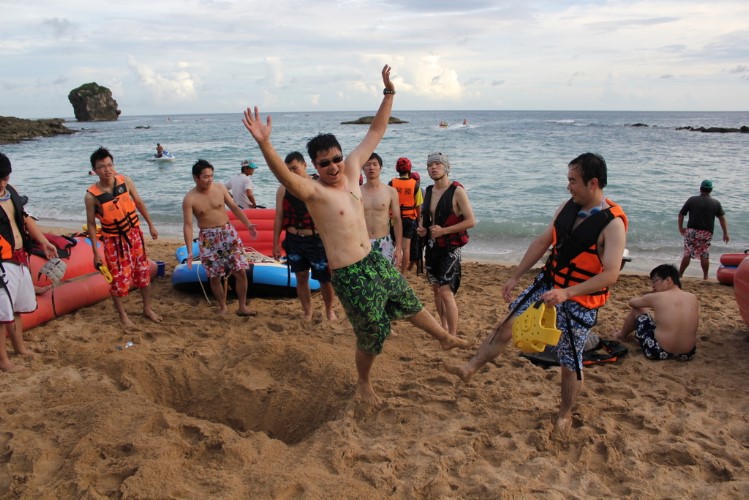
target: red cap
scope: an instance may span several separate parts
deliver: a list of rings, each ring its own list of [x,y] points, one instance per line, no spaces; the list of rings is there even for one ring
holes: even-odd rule
[[[396,165],[396,169],[398,173],[402,175],[405,174],[410,174],[412,166],[411,162],[407,157],[402,157],[397,160]]]
[[[418,172],[414,171],[412,172],[411,173],[411,178],[415,180],[420,181],[420,175]]]

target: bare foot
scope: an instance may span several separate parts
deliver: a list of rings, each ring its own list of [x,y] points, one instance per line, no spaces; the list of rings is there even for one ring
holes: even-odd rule
[[[120,320],[122,325],[125,330],[131,329],[136,327],[135,323],[134,323],[130,320],[128,316],[122,316],[124,317],[120,317]]]
[[[327,312],[327,320],[333,322],[338,320],[338,319],[333,309],[331,309],[331,310]]]
[[[246,309],[238,309],[236,315],[242,317],[253,317],[257,315],[257,312],[249,310],[250,309],[244,308]]]
[[[473,376],[473,372],[462,366],[449,365],[445,363],[442,365],[447,372],[457,376],[464,382],[469,382],[472,376]]]
[[[228,312],[228,307],[226,306],[218,306],[217,310],[217,314],[222,315],[227,314]]]
[[[554,427],[552,432],[554,436],[562,437],[566,436],[571,428],[572,422],[571,417],[557,417]]]
[[[35,352],[31,351],[24,346],[20,349],[15,351],[16,354],[21,356],[28,357],[35,357],[37,354]]]
[[[440,344],[443,350],[450,350],[456,348],[466,348],[470,345],[468,341],[452,335],[447,335],[446,337],[440,340]]]
[[[617,341],[622,342],[626,340],[628,335],[627,334],[623,334],[619,331],[616,331],[611,333],[611,338],[612,338]]]
[[[379,404],[380,400],[374,391],[369,381],[365,381],[359,380],[358,383],[359,395],[363,402],[371,406],[375,406]]]
[[[160,323],[161,322],[163,318],[152,310],[150,309],[145,311],[144,312],[144,316],[156,323]]]
[[[25,371],[25,367],[15,365],[9,361],[6,363],[0,363],[0,371],[11,373],[16,372]]]

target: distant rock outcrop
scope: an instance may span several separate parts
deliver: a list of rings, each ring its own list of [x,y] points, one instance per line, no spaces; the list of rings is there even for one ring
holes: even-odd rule
[[[73,107],[75,116],[78,121],[116,121],[121,112],[118,108],[117,102],[113,99],[111,91],[107,88],[92,82],[83,85],[73,90],[69,93],[68,98]]]
[[[702,132],[707,133],[749,133],[749,126],[742,126],[739,128],[713,127],[696,127],[686,126],[684,127],[679,127],[675,130],[685,130]]]
[[[365,116],[353,121],[346,121],[340,123],[342,124],[371,124],[375,116]],[[389,119],[389,124],[399,124],[410,123],[408,122],[392,116]]]
[[[59,118],[53,119],[47,119],[31,120],[12,117],[4,117],[0,116],[0,144],[16,143],[21,141],[35,138],[40,136],[45,137],[61,134],[72,134],[76,132],[64,126],[64,120]]]

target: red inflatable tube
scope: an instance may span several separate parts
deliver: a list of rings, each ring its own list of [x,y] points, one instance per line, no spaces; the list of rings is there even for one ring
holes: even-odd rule
[[[733,266],[726,266],[722,265],[718,267],[716,272],[716,276],[719,283],[726,285],[734,285],[734,279],[737,267]]]
[[[97,271],[93,265],[93,253],[92,246],[89,239],[85,237],[74,237],[77,243],[68,249],[70,256],[66,258],[61,259],[67,266],[63,280],[68,280]],[[35,286],[43,287],[53,284],[47,276],[38,274],[41,268],[47,261],[46,258],[31,254],[29,264],[29,270],[31,274],[32,280]],[[103,247],[101,243],[97,241],[97,249],[99,256],[103,261]]]
[[[749,259],[745,259],[738,267],[734,276],[734,292],[737,304],[742,318],[747,325],[749,325]]]
[[[70,279],[55,287],[48,290],[43,294],[37,296],[37,308],[34,312],[20,315],[24,331],[79,309],[94,304],[107,298],[110,293],[110,285],[98,271],[96,271]],[[158,269],[157,263],[151,259],[150,264],[151,278],[156,276]]]
[[[731,266],[736,267],[747,257],[749,257],[749,249],[743,253],[722,254],[720,258],[720,263],[725,266]]]

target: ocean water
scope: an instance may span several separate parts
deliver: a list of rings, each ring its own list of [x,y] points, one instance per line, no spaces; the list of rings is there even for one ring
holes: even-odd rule
[[[677,229],[677,214],[687,197],[698,193],[699,182],[706,177],[714,181],[714,194],[726,211],[731,242],[724,245],[717,222],[711,257],[711,273],[713,277],[720,254],[749,249],[749,211],[747,174],[749,170],[749,134],[710,134],[675,129],[684,126],[712,126],[735,127],[749,124],[749,112],[698,112],[452,111],[394,111],[393,115],[409,123],[390,126],[377,151],[384,159],[383,181],[396,175],[394,165],[399,156],[408,156],[427,184],[425,159],[430,152],[439,151],[449,155],[452,166],[451,177],[465,185],[478,220],[463,254],[466,258],[518,262],[530,241],[547,225],[555,209],[570,196],[566,189],[567,163],[586,150],[602,154],[610,168],[606,196],[622,204],[630,219],[627,246],[634,261],[625,269],[645,272],[661,262],[679,263],[683,241]],[[260,167],[253,177],[258,203],[272,207],[278,185],[237,114],[153,116],[124,116],[115,122],[80,123],[70,119],[66,125],[77,131],[76,135],[39,139],[1,147],[13,162],[12,184],[30,199],[29,210],[46,224],[77,228],[85,222],[84,193],[95,178],[89,175],[89,155],[101,144],[112,151],[118,171],[132,177],[162,235],[182,236],[181,199],[192,186],[191,165],[200,157],[214,164],[219,181],[239,172],[241,159],[252,157]],[[273,113],[273,143],[282,156],[295,149],[305,154],[306,140],[320,132],[333,132],[347,152],[357,145],[366,132],[366,125],[344,125],[340,123],[374,113],[370,111],[295,113]],[[147,161],[158,141],[176,156],[176,161],[164,164]],[[686,272],[689,276],[702,276],[695,261]],[[442,119],[450,124],[446,129],[438,126]],[[645,123],[649,127],[630,127],[636,123]]]

